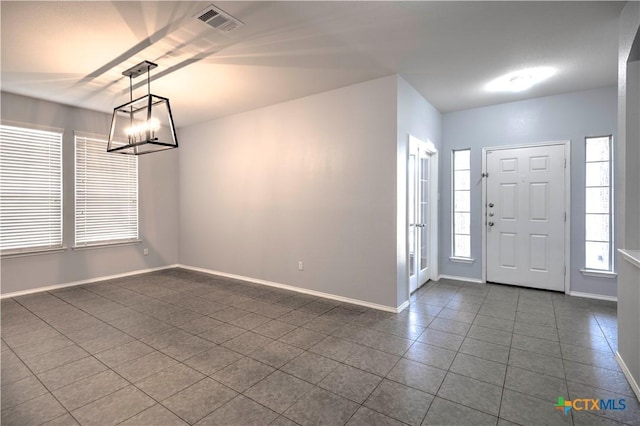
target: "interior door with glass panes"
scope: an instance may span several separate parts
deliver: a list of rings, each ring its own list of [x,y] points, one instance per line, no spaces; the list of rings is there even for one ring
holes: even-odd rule
[[[431,213],[432,207],[431,193],[432,177],[431,162],[433,153],[428,150],[425,143],[414,138],[410,138],[410,144],[408,170],[408,229],[409,251],[408,255],[410,292],[414,292],[429,279],[431,252],[430,248],[432,235]]]

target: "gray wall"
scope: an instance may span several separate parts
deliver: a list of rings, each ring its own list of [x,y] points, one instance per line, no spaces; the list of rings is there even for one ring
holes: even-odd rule
[[[180,263],[187,265],[319,291],[392,307],[396,307],[396,104],[397,76],[390,76],[184,128],[179,131],[181,145],[179,158],[180,194]],[[304,261],[305,271],[298,271],[298,261]]]
[[[68,248],[65,252],[30,256],[2,258],[0,280],[2,294],[61,284],[175,264],[178,260],[178,250],[177,165],[177,150],[139,157],[139,198],[140,236],[142,243],[134,245],[109,247],[75,251],[71,249],[74,239],[74,130],[107,135],[110,123],[110,115],[2,92],[1,97],[2,119],[17,122],[64,129],[63,144],[63,242]],[[149,248],[149,256],[143,256],[143,248]]]
[[[618,156],[619,160],[618,175],[620,180],[618,199],[620,207],[616,213],[618,225],[617,232],[619,248],[640,250],[640,207],[637,200],[640,196],[640,173],[637,168],[640,163],[640,132],[638,99],[640,99],[640,71],[637,62],[630,67],[628,63],[631,54],[636,61],[640,59],[640,45],[633,42],[639,43],[640,19],[640,2],[627,2],[620,19],[620,35],[618,75],[618,129],[619,137]],[[619,266],[618,285],[618,331],[619,353],[636,382],[640,384],[640,270],[629,262],[623,260],[621,255],[617,253],[616,260]]]
[[[397,219],[396,223],[397,241],[397,307],[409,299],[407,257],[407,173],[408,151],[408,136],[412,135],[424,141],[430,140],[440,151],[441,133],[441,114],[408,83],[403,78],[398,76],[397,83],[397,137],[398,141],[397,164]]]
[[[480,279],[482,268],[482,254],[481,239],[483,222],[481,200],[482,189],[480,180],[482,147],[514,145],[547,141],[571,140],[571,291],[583,292],[616,297],[616,279],[585,277],[578,271],[584,267],[584,167],[585,155],[584,140],[585,136],[614,135],[614,151],[617,143],[616,132],[616,91],[614,86],[598,89],[541,98],[443,114],[443,137],[441,162],[441,235],[440,244],[441,274]],[[455,263],[449,260],[451,249],[451,150],[471,148],[471,171],[472,181],[471,204],[471,255],[476,261],[472,264]]]

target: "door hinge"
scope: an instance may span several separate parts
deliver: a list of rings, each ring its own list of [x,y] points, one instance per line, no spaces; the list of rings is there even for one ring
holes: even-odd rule
[[[564,162],[564,168],[566,168],[567,164],[567,160],[565,157]]]
[[[564,274],[562,275],[566,276],[567,269],[565,264],[564,269]]]
[[[483,178],[488,177],[489,177],[489,174],[487,173],[482,173],[481,177]]]
[[[567,219],[567,215],[565,211],[564,213],[564,221],[565,223]]]

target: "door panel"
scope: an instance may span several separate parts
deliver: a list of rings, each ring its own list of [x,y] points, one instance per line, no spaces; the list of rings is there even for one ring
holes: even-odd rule
[[[487,213],[486,221],[487,231],[486,247],[487,281],[562,291],[564,287],[565,185],[564,177],[565,157],[563,144],[546,146],[490,150],[486,152],[486,191]]]

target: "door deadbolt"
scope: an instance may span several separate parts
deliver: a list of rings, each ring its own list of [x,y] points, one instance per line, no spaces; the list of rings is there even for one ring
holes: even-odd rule
[[[492,208],[493,206],[494,208],[494,204],[493,203],[489,203],[488,206]]]
[[[488,226],[492,227],[493,225],[494,227],[494,222],[493,221],[489,221],[488,224]]]

